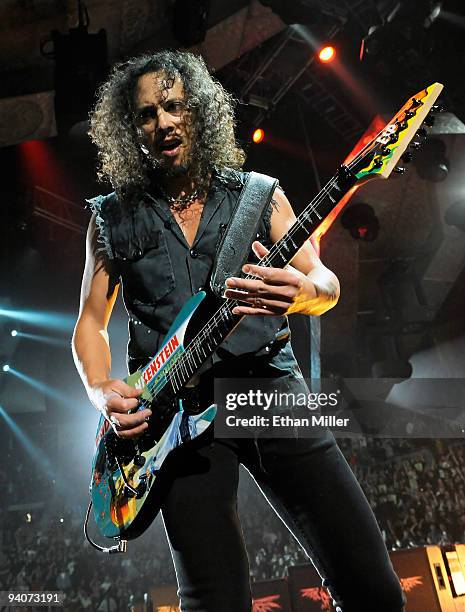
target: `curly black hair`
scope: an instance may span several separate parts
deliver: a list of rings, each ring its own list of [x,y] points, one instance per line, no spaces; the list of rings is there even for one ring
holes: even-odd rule
[[[147,187],[153,166],[141,150],[141,141],[134,121],[133,102],[135,89],[139,77],[147,73],[162,72],[166,86],[177,77],[182,81],[192,132],[192,146],[190,158],[190,175],[198,187],[206,188],[209,175],[215,168],[229,167],[240,170],[246,157],[236,143],[234,131],[234,99],[209,72],[202,58],[189,52],[164,50],[150,54],[145,54],[115,65],[108,79],[100,88],[96,105],[90,115],[90,127],[89,135],[98,148],[99,159],[98,176],[100,180],[109,181],[118,195],[124,195]]]

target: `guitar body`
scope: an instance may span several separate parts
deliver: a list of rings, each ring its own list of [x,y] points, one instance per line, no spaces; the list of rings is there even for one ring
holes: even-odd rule
[[[166,376],[185,350],[184,343],[188,326],[194,314],[205,297],[205,292],[199,292],[186,303],[173,323],[160,350],[143,370],[139,370],[126,378],[126,382],[133,387],[144,389],[141,398],[151,404],[153,424],[141,438],[135,442],[118,438],[106,419],[102,415],[98,424],[90,487],[95,521],[103,536],[116,538],[133,539],[145,531],[160,510],[161,492],[157,485],[159,472],[168,454],[183,442],[195,438],[207,429],[216,415],[216,407],[211,405],[197,415],[184,411],[183,400],[179,398],[161,398],[163,417],[157,420],[157,402],[153,398],[166,381]],[[127,486],[122,474],[123,469],[126,480],[138,494],[134,494]],[[120,465],[112,458],[118,454]]]
[[[123,439],[117,436],[103,415],[98,425],[90,488],[95,520],[102,535],[112,538],[132,539],[144,532],[159,511],[162,497],[160,470],[168,454],[182,444],[198,436],[210,426],[216,414],[216,406],[208,399],[196,399],[195,392],[189,390],[194,376],[240,322],[242,317],[232,313],[237,300],[223,300],[219,308],[216,300],[210,305],[205,292],[201,291],[195,295],[184,305],[167,334],[162,347],[146,366],[126,378],[127,383],[142,390],[141,408],[148,406],[153,410],[148,429],[136,440]],[[287,233],[272,246],[268,254],[258,262],[262,266],[281,268],[289,263],[304,243],[331,213],[346,194],[355,186],[376,178],[387,178],[396,167],[412,140],[417,139],[415,149],[419,146],[418,139],[424,138],[422,126],[443,88],[441,84],[435,83],[409,99],[386,127],[345,166],[341,166],[337,173],[307,207],[303,210]]]

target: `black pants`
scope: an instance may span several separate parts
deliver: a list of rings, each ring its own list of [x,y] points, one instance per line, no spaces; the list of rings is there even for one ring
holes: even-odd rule
[[[162,511],[176,569],[182,612],[247,612],[251,610],[248,560],[237,512],[237,491],[240,463],[249,470],[273,507],[303,547],[323,578],[323,582],[343,612],[399,612],[403,610],[404,596],[397,577],[394,572],[375,518],[359,485],[330,433],[314,439],[254,439],[227,440],[215,439],[210,431],[175,451],[168,457],[164,476],[170,481]]]

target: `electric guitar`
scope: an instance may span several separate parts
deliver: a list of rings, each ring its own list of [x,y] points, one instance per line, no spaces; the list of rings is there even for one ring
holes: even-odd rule
[[[150,407],[152,411],[149,427],[140,438],[133,440],[119,438],[104,417],[100,417],[97,432],[90,487],[91,503],[87,512],[86,526],[92,504],[96,523],[102,535],[116,540],[120,543],[106,552],[123,552],[127,540],[135,538],[145,531],[160,510],[161,497],[159,473],[165,459],[173,449],[205,432],[215,417],[217,407],[213,404],[204,409],[190,402],[186,386],[202,365],[244,318],[231,312],[238,302],[224,299],[220,306],[199,325],[195,323],[195,315],[207,294],[202,290],[185,303],[165,337],[163,346],[145,367],[126,378],[128,384],[142,390],[139,409]],[[304,243],[352,188],[374,178],[388,178],[406,152],[411,142],[416,143],[426,135],[423,123],[430,124],[429,115],[439,108],[434,105],[444,85],[436,83],[410,98],[384,129],[365,146],[352,161],[340,167],[335,175],[297,218],[294,224],[260,261],[258,265],[281,268],[287,265]]]

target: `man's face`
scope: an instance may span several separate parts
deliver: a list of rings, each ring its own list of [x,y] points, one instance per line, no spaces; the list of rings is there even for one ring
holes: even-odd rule
[[[155,166],[161,169],[169,176],[174,176],[186,173],[189,169],[191,144],[189,121],[190,116],[185,107],[185,98],[182,82],[177,78],[173,81],[167,83],[163,73],[146,73],[139,78],[136,88],[134,99],[135,125],[141,132],[142,137],[141,142],[149,151],[148,155],[153,161]]]

